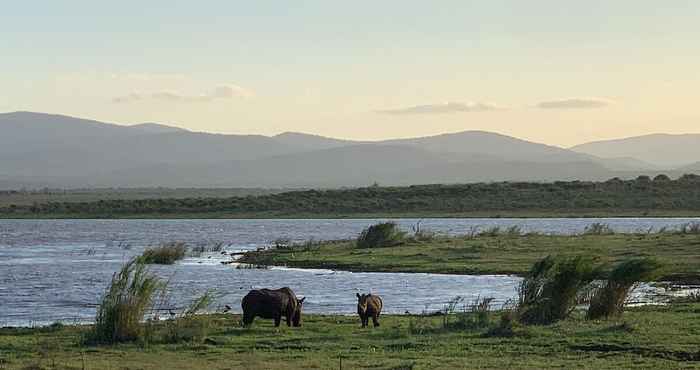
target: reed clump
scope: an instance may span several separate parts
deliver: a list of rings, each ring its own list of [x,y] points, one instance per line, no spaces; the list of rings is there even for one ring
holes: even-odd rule
[[[625,261],[621,263],[613,269],[603,286],[594,291],[587,314],[587,319],[596,319],[614,317],[621,315],[630,293],[639,282],[652,280],[658,277],[662,269],[662,264],[655,260],[650,258],[644,258]]]
[[[187,250],[186,244],[181,242],[172,242],[159,245],[159,246],[146,249],[139,258],[142,263],[149,264],[163,264],[168,265],[173,264],[179,260],[183,259],[185,257]]]
[[[88,336],[88,341],[103,343],[115,343],[131,341],[142,338],[144,333],[141,323],[146,315],[152,308],[154,300],[158,293],[164,291],[165,283],[155,275],[149,272],[145,263],[139,258],[134,258],[125,264],[121,269],[113,275],[111,283],[105,293],[97,310],[95,324]]]
[[[517,314],[520,321],[526,324],[550,324],[567,318],[575,308],[580,300],[580,295],[584,288],[588,287],[599,273],[590,258],[582,256],[559,258],[549,256],[534,264],[527,276],[523,280],[519,288],[519,299],[517,307]]]

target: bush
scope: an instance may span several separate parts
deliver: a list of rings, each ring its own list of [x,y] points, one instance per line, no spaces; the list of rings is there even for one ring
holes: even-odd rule
[[[143,334],[143,328],[141,324],[145,314],[152,308],[154,297],[165,289],[165,284],[157,277],[149,272],[140,258],[135,258],[125,264],[120,271],[114,274],[111,282],[98,308],[94,327],[88,338],[93,342],[108,343],[115,343],[135,340],[141,338]]]
[[[593,319],[606,318],[614,316],[618,316],[622,313],[629,294],[640,281],[647,281],[656,278],[661,270],[662,265],[655,260],[647,258],[624,261],[618,265],[611,273],[605,285],[596,290],[591,300],[587,315],[587,319]]]
[[[592,260],[581,256],[558,259],[549,256],[534,264],[531,270],[522,282],[519,289],[519,298],[517,310],[520,321],[526,324],[550,324],[568,317],[579,301],[581,290],[589,285],[598,274],[598,270],[594,268]]]
[[[165,243],[157,247],[146,249],[139,259],[142,263],[149,264],[174,264],[175,262],[184,258],[187,250],[186,244],[179,242]]]
[[[363,230],[357,240],[356,245],[360,248],[372,248],[389,247],[403,244],[405,236],[405,232],[401,231],[395,223],[391,222],[386,222],[384,223],[379,223],[368,227]]]

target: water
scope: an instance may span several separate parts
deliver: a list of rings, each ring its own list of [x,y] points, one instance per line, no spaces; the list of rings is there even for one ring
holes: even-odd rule
[[[70,322],[89,322],[94,318],[95,307],[114,272],[129,258],[142,252],[145,247],[168,241],[184,241],[191,245],[208,245],[221,242],[227,251],[250,250],[282,238],[294,241],[353,238],[365,227],[379,220],[370,219],[333,219],[329,220],[0,220],[0,326],[43,325],[57,321]],[[347,314],[355,312],[355,293],[371,291],[384,297],[386,313],[416,313],[441,309],[446,302],[458,295],[470,300],[480,297],[494,297],[496,306],[514,297],[519,278],[511,276],[463,276],[431,274],[373,273],[354,273],[338,271],[289,269],[250,270],[240,269],[219,263],[230,258],[219,253],[208,253],[196,258],[187,258],[172,266],[152,266],[154,272],[170,281],[171,299],[164,307],[177,309],[208,289],[215,289],[219,294],[215,309],[227,304],[239,311],[241,297],[251,288],[290,286],[300,296],[306,296],[305,312]],[[421,221],[421,228],[447,234],[465,234],[476,228],[519,226],[525,231],[561,234],[580,233],[592,222],[604,222],[619,232],[636,232],[665,227],[674,228],[684,223],[700,221],[688,218],[637,219],[425,219]],[[397,223],[408,230],[420,220],[416,219],[397,219]]]

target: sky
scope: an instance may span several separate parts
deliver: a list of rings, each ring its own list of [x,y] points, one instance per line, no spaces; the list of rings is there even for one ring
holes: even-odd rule
[[[565,147],[589,141],[654,133],[700,133],[700,0],[657,1],[642,0],[588,1],[521,0],[361,1],[160,1],[27,0],[4,3],[0,15],[0,112],[22,110],[63,114],[122,124],[157,122],[199,131],[238,134],[275,134],[292,130],[342,138],[370,140],[420,136],[468,130],[486,130]]]

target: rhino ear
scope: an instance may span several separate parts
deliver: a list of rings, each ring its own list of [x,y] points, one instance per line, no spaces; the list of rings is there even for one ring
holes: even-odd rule
[[[299,303],[303,303],[306,297],[304,297],[298,300]]]
[[[359,293],[356,293],[356,295],[358,299],[361,298],[361,297]]]

